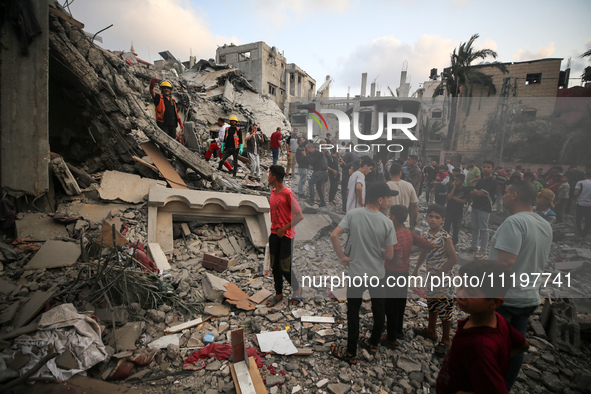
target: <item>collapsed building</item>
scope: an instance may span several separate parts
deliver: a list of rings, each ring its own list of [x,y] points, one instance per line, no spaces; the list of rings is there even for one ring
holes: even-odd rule
[[[163,383],[176,391],[233,392],[238,377],[230,376],[242,350],[252,357],[248,370],[259,370],[265,381],[255,380],[255,392],[300,392],[304,390],[338,392],[428,392],[434,385],[441,361],[429,359],[433,344],[408,331],[398,350],[389,349],[374,355],[362,351],[363,364],[347,367],[329,355],[330,343],[345,339],[346,289],[306,288],[304,305],[264,307],[263,301],[271,295],[272,278],[260,275],[270,215],[266,189],[233,182],[216,173],[201,157],[217,118],[236,114],[243,126],[256,121],[267,135],[278,126],[291,127],[280,108],[257,89],[238,69],[208,60],[193,61],[189,70],[177,76],[170,68],[154,69],[126,53],[112,53],[94,46],[81,30],[82,25],[57,6],[49,8],[42,2],[33,6],[42,29],[28,44],[29,58],[16,53],[16,40],[6,24],[2,26],[2,115],[2,192],[18,203],[17,223],[30,231],[24,239],[0,243],[0,381],[3,393],[28,380],[33,369],[48,363],[63,390],[76,388],[94,392],[161,393]],[[581,336],[590,331],[589,303],[551,306],[549,299],[534,317],[532,345],[519,385],[527,391],[542,390],[582,392],[589,387],[591,355]],[[299,225],[295,255],[301,271],[316,278],[333,272],[338,265],[326,236],[342,216],[301,204],[307,219]],[[157,128],[147,88],[151,78],[171,79],[186,128],[187,146],[180,145]],[[556,244],[556,269],[571,270],[588,286],[590,250]],[[411,297],[407,311],[408,325],[427,317],[419,297]],[[293,350],[268,349],[270,333],[288,334]],[[414,111],[413,99],[389,98],[388,108]],[[163,152],[175,158],[187,170],[182,176],[165,166]],[[58,350],[45,346],[47,337],[55,335],[64,347]],[[382,104],[377,94],[367,98],[367,107],[380,109]],[[370,305],[364,302],[363,326],[371,325]],[[86,351],[75,351],[82,337],[91,339]],[[265,352],[264,358],[243,343],[245,338]],[[160,171],[171,187],[161,187]],[[368,131],[377,119],[366,116]],[[234,332],[244,330],[245,336],[234,339]],[[101,380],[125,382],[119,387]],[[59,215],[51,212],[60,199]],[[237,352],[228,342],[242,345]]]

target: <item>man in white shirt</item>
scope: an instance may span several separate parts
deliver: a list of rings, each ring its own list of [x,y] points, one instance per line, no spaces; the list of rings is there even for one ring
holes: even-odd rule
[[[391,180],[387,184],[391,189],[399,192],[398,195],[390,199],[390,205],[402,205],[408,208],[410,213],[404,224],[406,228],[414,229],[418,222],[418,198],[415,189],[411,183],[403,180],[401,180],[402,168],[400,164],[396,163],[392,163],[390,170],[390,174]]]
[[[348,186],[347,209],[347,213],[353,209],[363,207],[365,203],[365,176],[371,172],[375,164],[372,158],[368,156],[365,156],[361,159],[361,163],[359,169],[353,173],[349,179]]]

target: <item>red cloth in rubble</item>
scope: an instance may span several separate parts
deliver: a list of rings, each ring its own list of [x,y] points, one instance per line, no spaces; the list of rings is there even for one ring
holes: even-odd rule
[[[138,241],[132,245],[132,248],[136,248],[136,256],[137,260],[141,263],[145,272],[157,272],[159,271],[155,263],[150,260],[145,251],[143,244],[139,241]]]
[[[194,352],[184,361],[183,366],[184,366],[198,362],[200,360],[205,359],[211,357],[215,357],[219,360],[229,359],[232,353],[232,348],[231,344],[219,344],[213,343],[201,349]],[[249,357],[254,357],[256,363],[258,368],[261,368],[263,365],[263,359],[259,355],[259,351],[252,347],[248,347],[246,351]]]

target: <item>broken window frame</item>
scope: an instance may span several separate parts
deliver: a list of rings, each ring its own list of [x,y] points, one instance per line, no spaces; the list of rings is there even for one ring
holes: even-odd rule
[[[525,85],[538,84],[542,83],[541,82],[542,77],[542,73],[528,73],[530,74],[526,74],[526,78]]]
[[[270,83],[268,83],[268,88],[269,94],[276,96],[277,87],[274,85]]]

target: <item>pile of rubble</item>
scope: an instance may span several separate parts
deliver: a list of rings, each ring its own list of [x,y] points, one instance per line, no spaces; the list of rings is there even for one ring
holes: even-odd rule
[[[72,201],[60,205],[61,215],[19,213],[16,222],[21,237],[11,244],[0,243],[2,253],[1,290],[4,295],[0,320],[2,381],[24,382],[21,376],[33,366],[43,367],[30,375],[65,380],[73,387],[119,382],[132,392],[159,393],[164,385],[174,392],[187,392],[199,387],[200,392],[234,392],[237,379],[233,375],[235,360],[227,360],[232,351],[231,333],[241,329],[263,385],[270,392],[409,392],[432,393],[441,361],[433,355],[433,342],[414,335],[410,328],[427,322],[426,302],[412,293],[406,312],[405,335],[396,350],[381,348],[375,357],[360,349],[360,363],[352,367],[330,356],[330,344],[347,340],[345,289],[304,288],[302,305],[291,306],[284,301],[272,308],[265,307],[265,300],[272,295],[273,279],[264,273],[265,250],[253,244],[246,224],[211,223],[201,218],[173,223],[173,251],[167,256],[142,244],[148,245],[150,203],[137,205]],[[531,345],[514,392],[585,392],[591,387],[590,306],[587,299],[558,299],[546,293],[547,298],[533,316],[527,337]],[[294,252],[296,272],[312,276],[338,274],[339,266],[327,237],[341,216],[324,211],[306,214]],[[588,244],[573,248],[563,241],[553,243],[550,270],[567,269],[586,285],[591,275]],[[372,322],[370,303],[365,301],[362,308],[362,329],[370,330]],[[91,341],[95,351],[85,358],[73,339]],[[460,250],[468,247],[468,236],[461,232]],[[573,229],[563,224],[557,232],[569,233]],[[38,239],[43,233],[63,240]],[[79,370],[86,371],[88,377],[71,376]],[[460,251],[461,261],[472,257]],[[120,389],[106,385],[105,392]],[[279,340],[267,336],[282,334]],[[456,310],[457,319],[464,314]]]

